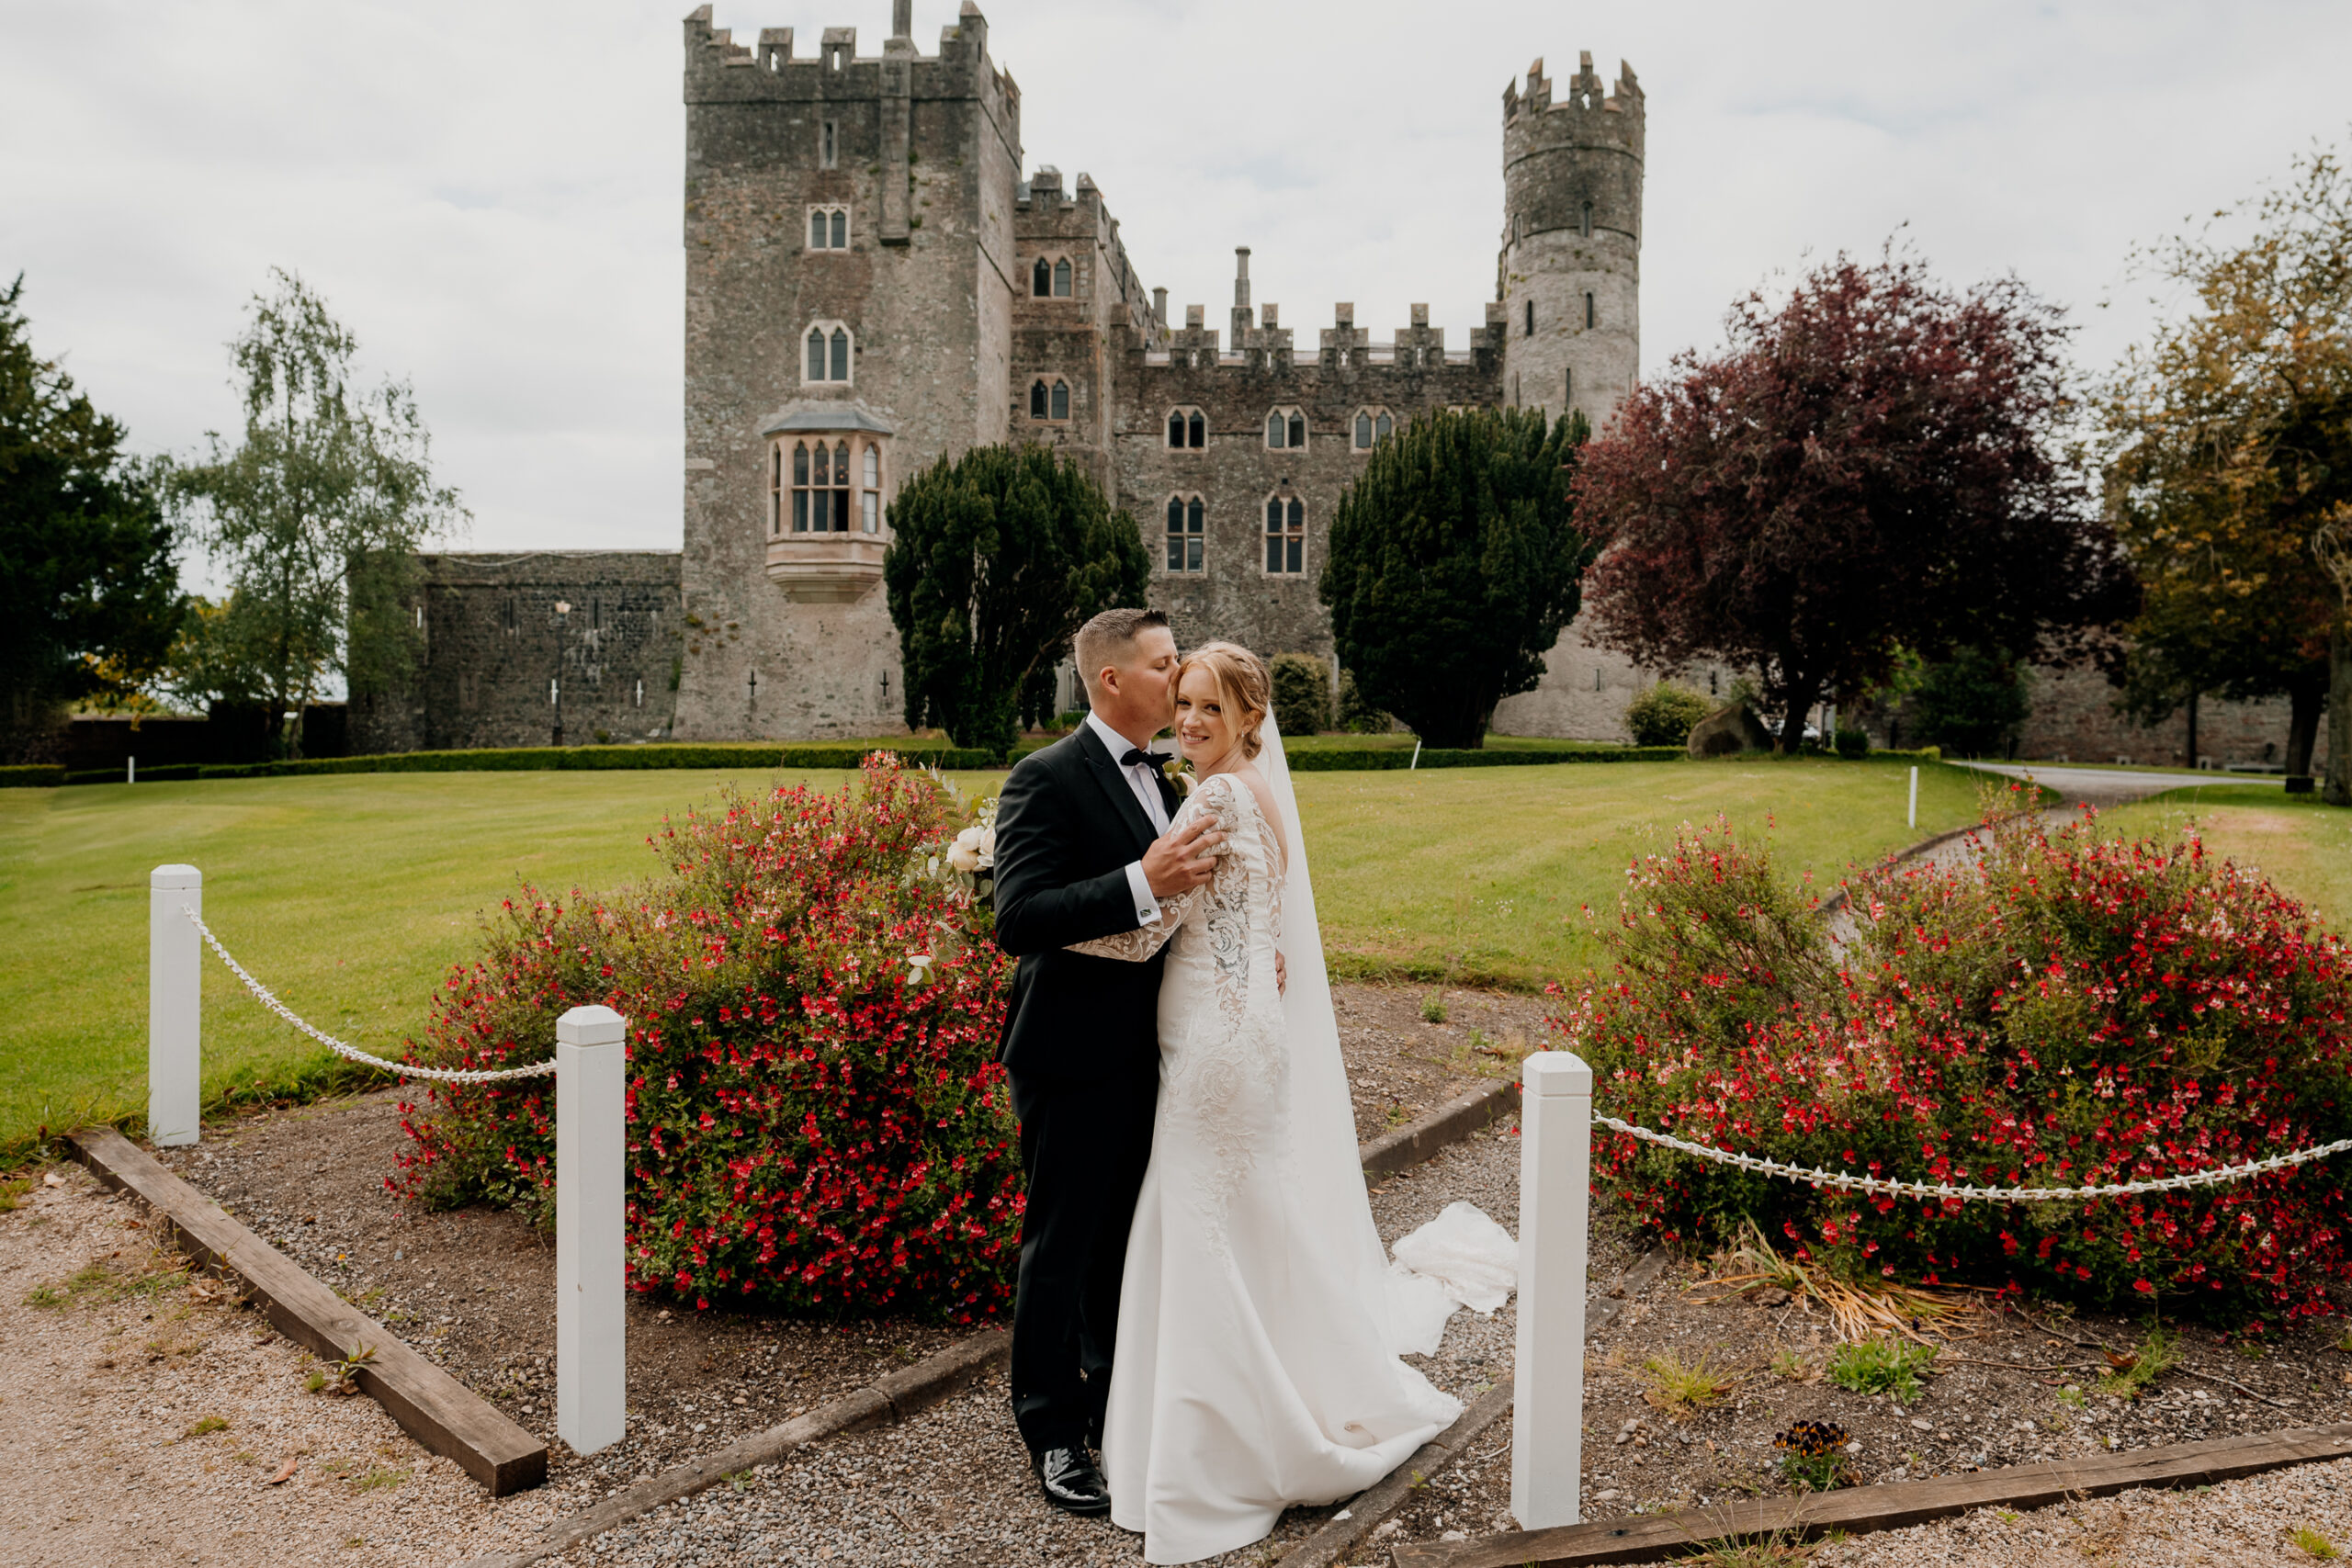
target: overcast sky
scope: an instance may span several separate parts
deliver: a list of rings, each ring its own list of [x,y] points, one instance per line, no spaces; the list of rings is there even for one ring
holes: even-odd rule
[[[1500,214],[1499,92],[1540,54],[1559,81],[1588,49],[1607,78],[1628,59],[1648,95],[1649,128],[1642,318],[1644,369],[1716,337],[1724,305],[1751,286],[1841,249],[1872,253],[1899,224],[1944,277],[1962,284],[2011,269],[2075,313],[2079,361],[2101,366],[2146,328],[2148,288],[2125,276],[2128,249],[2252,191],[2317,138],[2343,144],[2352,110],[2352,6],[2342,0],[2028,4],[1658,3],[1572,7],[1532,1],[987,0],[993,58],[1021,84],[1027,164],[1091,174],[1104,191],[1141,278],[1223,321],[1236,244],[1250,244],[1256,300],[1278,302],[1305,343],[1343,299],[1381,339],[1421,300],[1459,347],[1492,295]],[[435,463],[472,508],[471,547],[676,547],[681,476],[681,0],[567,0],[566,4],[252,0],[0,0],[0,277],[23,270],[35,337],[146,450],[185,450],[238,417],[224,345],[272,264],[300,271],[358,336],[367,370],[410,378],[435,439]],[[792,26],[808,51],[824,26],[855,26],[865,55],[888,34],[888,0],[725,0],[716,20],[749,43],[763,26]],[[915,38],[927,54],[956,13],[952,0],[915,0]]]

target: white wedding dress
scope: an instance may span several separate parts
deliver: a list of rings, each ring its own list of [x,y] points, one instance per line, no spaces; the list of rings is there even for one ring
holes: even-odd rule
[[[1371,1219],[1294,803],[1277,734],[1260,763],[1285,819],[1290,864],[1250,787],[1229,773],[1204,780],[1176,816],[1211,815],[1228,838],[1211,883],[1164,905],[1161,926],[1080,944],[1080,951],[1138,960],[1170,945],[1159,1015],[1162,1074],[1152,1150],[1129,1237],[1102,1451],[1115,1524],[1143,1533],[1146,1562],[1187,1563],[1264,1539],[1286,1506],[1337,1502],[1374,1483],[1458,1416],[1462,1405],[1397,1359],[1386,1261]],[[1275,984],[1278,941],[1290,966],[1288,997]]]

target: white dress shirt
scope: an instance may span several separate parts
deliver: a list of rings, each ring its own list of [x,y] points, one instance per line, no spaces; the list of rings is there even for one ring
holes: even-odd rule
[[[1135,745],[1090,711],[1086,721],[1108,750],[1114,765],[1121,773],[1158,834],[1165,835],[1170,827],[1170,818],[1163,802],[1153,766],[1145,764],[1121,765],[1120,761]],[[1156,925],[1161,920],[1161,911],[1138,859],[1125,868],[1135,906],[1138,927]]]

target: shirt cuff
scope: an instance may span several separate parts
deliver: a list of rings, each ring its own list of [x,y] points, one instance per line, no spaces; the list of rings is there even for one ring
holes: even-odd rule
[[[1151,891],[1141,863],[1139,860],[1127,865],[1125,871],[1139,928],[1158,925],[1161,919],[1161,909]]]

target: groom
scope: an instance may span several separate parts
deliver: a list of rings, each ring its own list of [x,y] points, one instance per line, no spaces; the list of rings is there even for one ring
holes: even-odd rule
[[[1108,1512],[1109,1490],[1090,1450],[1099,1446],[1110,1380],[1125,1244],[1151,1142],[1159,1076],[1158,1001],[1164,954],[1138,964],[1066,952],[1069,944],[1158,923],[1160,900],[1207,883],[1221,836],[1202,818],[1170,833],[1177,796],[1148,746],[1171,717],[1178,649],[1163,612],[1118,608],[1094,616],[1077,632],[1074,653],[1092,710],[1076,733],[1022,760],[1002,785],[995,828],[996,942],[1019,959],[1001,1050],[1019,1121],[1026,1188],[1010,1373],[1012,1409],[1046,1501],[1077,1515]]]

